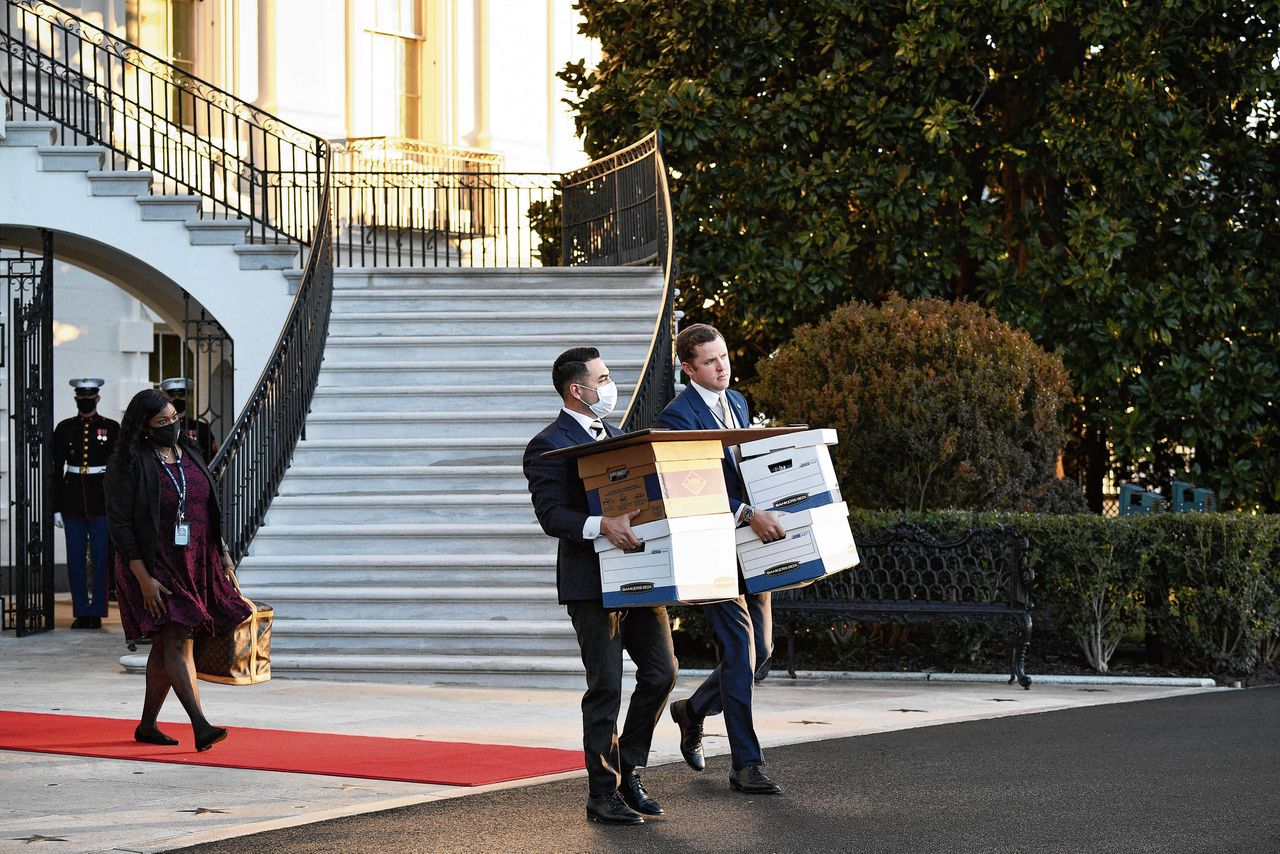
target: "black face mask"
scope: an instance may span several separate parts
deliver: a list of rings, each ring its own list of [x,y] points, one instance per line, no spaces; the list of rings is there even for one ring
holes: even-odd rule
[[[172,447],[177,444],[180,433],[180,427],[179,423],[175,422],[161,427],[155,427],[149,428],[149,436],[152,442],[160,447]]]
[[[76,398],[76,404],[78,411],[82,414],[88,414],[96,411],[97,400],[94,398]]]
[[[179,415],[184,413],[187,407],[187,402],[185,398],[174,398],[170,400],[176,411]]]

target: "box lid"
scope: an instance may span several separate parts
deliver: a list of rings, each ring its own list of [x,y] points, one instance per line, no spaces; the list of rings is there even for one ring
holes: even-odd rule
[[[736,525],[732,513],[716,513],[684,517],[666,518],[633,526],[632,531],[639,540],[646,541],[660,539],[674,534],[716,530],[733,530]],[[599,536],[592,542],[597,553],[616,548],[605,536]]]
[[[744,443],[739,446],[740,458],[745,459],[762,455],[778,450],[819,445],[838,445],[837,433],[834,429],[821,428],[772,436]]]
[[[779,520],[785,530],[789,533],[793,530],[833,520],[848,521],[848,508],[846,502],[838,502],[795,512],[778,512]],[[757,539],[754,530],[749,526],[745,526],[735,531],[736,543],[740,545]]]
[[[711,465],[718,465],[723,458],[723,448],[718,441],[691,440],[685,441],[624,447],[578,458],[577,462],[579,477],[586,480],[604,475],[614,470],[627,469],[638,469],[645,466],[651,466],[656,462],[704,461]]]

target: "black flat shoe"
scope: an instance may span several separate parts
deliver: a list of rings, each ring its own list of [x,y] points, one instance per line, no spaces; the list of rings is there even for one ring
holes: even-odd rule
[[[165,734],[156,728],[151,728],[148,732],[140,725],[135,729],[134,738],[135,742],[166,746],[173,746],[179,744],[177,740]]]
[[[587,817],[589,821],[611,824],[628,825],[644,824],[643,817],[627,805],[620,794],[616,790],[606,795],[595,797],[589,797],[586,807]]]
[[[729,778],[729,782],[732,789],[749,794],[781,794],[782,788],[770,779],[759,765],[750,765],[732,772]]]
[[[220,742],[226,739],[228,732],[225,728],[212,727],[203,736],[197,735],[195,740],[196,742],[196,748],[198,752],[203,752],[209,749],[215,744]]]
[[[79,616],[75,618],[70,626],[71,629],[87,629],[92,628],[91,619],[92,618]]]
[[[626,805],[636,812],[644,815],[653,816],[661,815],[665,812],[662,807],[649,796],[635,771],[634,770],[622,776],[618,791]]]
[[[688,698],[671,702],[670,713],[680,730],[680,751],[687,765],[692,769],[699,772],[705,769],[705,762],[702,745],[703,731],[703,719],[695,717],[689,709]]]

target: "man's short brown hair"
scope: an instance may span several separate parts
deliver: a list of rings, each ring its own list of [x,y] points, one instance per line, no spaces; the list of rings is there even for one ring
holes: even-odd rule
[[[714,327],[704,323],[696,323],[681,330],[676,337],[675,344],[677,356],[681,363],[691,363],[696,355],[697,348],[702,345],[723,338],[720,332]]]

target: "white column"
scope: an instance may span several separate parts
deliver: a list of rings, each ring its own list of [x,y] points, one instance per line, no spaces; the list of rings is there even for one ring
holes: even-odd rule
[[[475,38],[475,128],[471,142],[472,147],[482,149],[490,148],[492,141],[490,122],[490,98],[491,75],[489,42],[490,38],[489,25],[489,0],[475,0],[475,18],[474,22]]]
[[[276,0],[258,0],[258,53],[258,95],[254,103],[268,113],[276,113],[278,105],[276,37]]]

